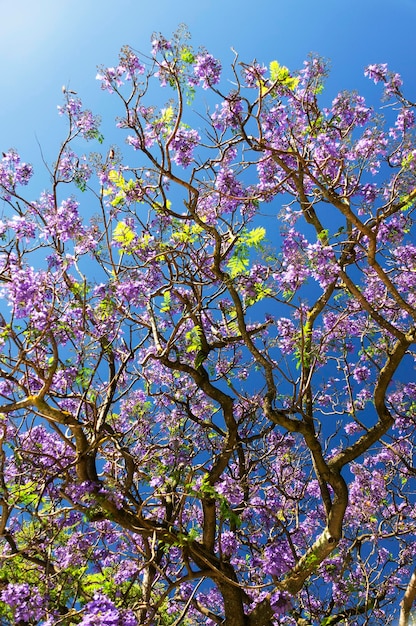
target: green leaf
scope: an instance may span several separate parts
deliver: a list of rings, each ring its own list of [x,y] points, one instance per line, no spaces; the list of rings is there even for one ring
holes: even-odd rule
[[[163,302],[161,308],[160,307],[161,312],[167,312],[170,310],[171,304],[171,295],[170,291],[165,291],[163,295]]]
[[[405,195],[404,195],[400,197],[400,202],[405,204],[401,207],[401,211],[406,211],[414,206],[416,199],[416,189],[409,194]]]
[[[124,190],[126,185],[126,182],[124,178],[121,173],[116,171],[117,170],[111,170],[108,175],[109,180],[118,188],[122,190]]]
[[[249,252],[250,248],[260,249],[261,243],[264,239],[267,231],[262,227],[258,227],[248,231],[243,231],[235,243],[234,251],[227,265],[231,278],[235,278],[237,276],[246,272],[249,266]]]
[[[124,248],[128,247],[132,243],[136,236],[134,232],[126,223],[122,221],[118,223],[113,232],[113,240],[120,244]]]
[[[181,60],[186,63],[192,64],[195,60],[195,56],[189,48],[184,47],[181,52]]]
[[[202,330],[200,326],[196,325],[190,331],[186,332],[185,336],[189,343],[187,347],[186,351],[189,352],[199,351],[201,347],[201,340]]]
[[[282,68],[279,63],[275,60],[270,62],[269,67],[270,73],[270,77],[273,82],[279,79],[279,75],[281,75]]]
[[[410,165],[414,159],[414,157],[413,153],[410,153],[403,157],[401,164],[402,168],[407,169],[408,169]]]
[[[177,226],[178,230],[175,230],[172,234],[172,238],[178,241],[185,243],[194,243],[197,239],[199,234],[203,231],[202,227],[197,224],[191,225],[178,222],[173,225]]]
[[[320,231],[317,236],[318,236],[319,241],[326,244],[328,241],[329,231],[328,229],[324,229]]]
[[[168,126],[171,124],[174,116],[174,110],[172,106],[170,106],[165,109],[161,109],[161,117],[156,121]]]
[[[253,297],[247,299],[247,305],[251,305],[258,302],[272,294],[272,292],[271,288],[267,287],[263,284],[259,284],[257,282],[254,286],[254,288],[256,295]]]
[[[197,356],[195,360],[194,366],[196,369],[201,366],[204,361],[206,360],[207,356],[201,351],[200,351]]]
[[[291,77],[290,73],[287,67],[281,66],[276,60],[271,62],[269,66],[270,72],[270,76],[272,83],[277,81],[281,84],[287,87],[291,90],[294,90],[298,84],[300,78]]]
[[[266,233],[265,228],[261,227],[257,227],[243,234],[242,238],[242,242],[246,244],[250,247],[255,246],[253,247],[258,248],[265,237]]]
[[[234,278],[240,274],[244,273],[247,269],[249,265],[249,259],[245,257],[240,257],[236,254],[231,257],[231,258],[227,264],[227,267],[229,271],[231,278]]]
[[[37,487],[37,483],[34,481],[30,481],[23,485],[14,485],[9,488],[10,494],[15,503],[27,505],[33,504],[38,500]]]

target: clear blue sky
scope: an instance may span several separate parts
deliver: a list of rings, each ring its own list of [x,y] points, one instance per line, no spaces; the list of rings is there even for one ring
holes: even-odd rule
[[[232,61],[231,46],[238,50],[242,59],[251,60],[255,57],[266,64],[274,59],[292,68],[300,67],[308,52],[314,51],[332,60],[332,77],[328,88],[330,98],[341,88],[372,89],[362,75],[363,67],[370,63],[385,62],[403,75],[410,94],[416,98],[416,0],[250,0],[148,0],[3,0],[0,21],[1,96],[0,119],[0,151],[13,147],[20,151],[24,160],[39,163],[38,139],[49,161],[53,160],[56,148],[65,131],[55,107],[61,102],[61,85],[65,83],[76,89],[86,105],[104,116],[109,104],[109,95],[102,92],[95,78],[97,65],[115,65],[120,47],[125,43],[147,52],[151,33],[156,30],[168,35],[183,21],[189,26],[195,46],[204,45],[224,62]]]

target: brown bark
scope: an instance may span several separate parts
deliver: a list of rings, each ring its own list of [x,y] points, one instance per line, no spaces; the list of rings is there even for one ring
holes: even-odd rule
[[[400,615],[399,626],[409,626],[410,612],[414,601],[416,597],[416,568],[412,574],[412,575],[408,584],[401,603],[401,610]]]

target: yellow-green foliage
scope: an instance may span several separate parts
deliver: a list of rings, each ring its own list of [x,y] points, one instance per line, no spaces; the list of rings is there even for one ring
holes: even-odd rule
[[[124,250],[128,249],[134,240],[136,236],[133,230],[124,222],[120,220],[117,224],[113,232],[113,240],[120,244],[121,248]]]
[[[287,67],[281,65],[275,60],[270,63],[269,67],[270,73],[270,78],[273,83],[277,81],[277,82],[293,91],[297,86],[300,78],[291,77],[290,73]]]
[[[249,266],[249,260],[250,248],[259,249],[267,231],[262,227],[258,227],[248,231],[243,231],[239,237],[235,244],[233,253],[227,264],[227,268],[232,279],[240,275],[246,273]]]

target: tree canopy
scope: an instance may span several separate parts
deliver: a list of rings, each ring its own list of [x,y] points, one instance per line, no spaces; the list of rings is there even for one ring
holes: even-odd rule
[[[372,108],[357,92],[326,93],[327,62],[313,55],[300,70],[292,71],[272,59],[268,67],[234,57],[227,71],[206,49],[194,49],[184,28],[169,40],[155,33],[149,55],[124,46],[116,66],[99,70],[98,81],[117,103],[120,142],[108,146],[97,118],[70,89],[63,89],[61,112],[67,131],[53,165],[45,161],[51,185],[38,194],[33,168],[13,148],[4,152],[0,165],[1,220],[0,395],[0,616],[3,624],[168,626],[212,624],[243,626],[409,623],[415,593],[416,509],[413,460],[416,407],[414,372],[416,329],[416,248],[413,223],[416,194],[415,105],[403,95],[401,78],[382,64],[368,66],[365,73],[381,93],[382,107]]]

